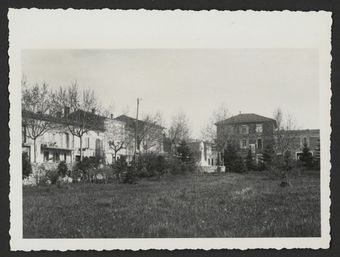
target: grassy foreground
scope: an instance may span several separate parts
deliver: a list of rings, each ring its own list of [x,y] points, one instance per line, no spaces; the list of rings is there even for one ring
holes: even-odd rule
[[[66,185],[59,188],[55,186],[35,187],[24,187],[23,202],[23,219],[24,225],[23,232],[25,238],[130,238],[153,237],[303,237],[320,236],[320,181],[318,175],[304,175],[291,179],[292,186],[283,188],[279,186],[280,180],[275,178],[271,178],[260,173],[234,174],[228,174],[215,175],[193,175],[170,177],[163,178],[159,181],[150,181],[144,180],[135,185],[119,184],[76,184]]]

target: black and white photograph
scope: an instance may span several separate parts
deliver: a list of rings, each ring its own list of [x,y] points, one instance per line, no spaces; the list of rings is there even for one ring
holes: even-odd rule
[[[330,63],[330,17],[329,13],[239,13],[239,19],[233,12],[191,13],[186,12],[110,11],[92,11],[61,11],[35,10],[34,20],[28,21],[31,13],[28,9],[24,11],[12,10],[10,63],[11,69],[10,93],[11,97],[11,172],[11,214],[13,239],[16,249],[115,249],[134,249],[157,248],[157,239],[166,240],[158,246],[164,249],[201,248],[205,249],[271,247],[326,248],[329,244],[329,207]],[[145,25],[139,25],[128,36],[114,26],[97,32],[96,20],[101,25],[119,20],[125,21],[132,18]],[[262,24],[282,26],[278,30],[255,33]],[[202,19],[212,25],[199,31],[192,23]],[[56,30],[56,22],[63,18],[62,26],[69,23],[69,33]],[[90,28],[77,30],[81,20],[88,19],[92,21]],[[40,23],[32,35],[22,36],[34,22]],[[221,22],[225,26],[214,33],[210,29]],[[117,239],[126,240],[123,247],[117,246]],[[157,21],[161,24],[155,28],[147,26]],[[302,24],[294,26],[293,21],[301,18]],[[77,239],[77,244],[70,246],[69,239]],[[259,240],[256,246],[250,244],[250,239]],[[186,24],[180,29],[177,19]],[[49,239],[45,245],[39,239]],[[92,244],[103,241],[98,247]],[[134,25],[127,24],[126,31]],[[274,37],[281,32],[282,38]]]

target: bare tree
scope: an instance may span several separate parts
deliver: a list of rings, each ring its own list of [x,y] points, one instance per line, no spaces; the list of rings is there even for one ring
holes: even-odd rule
[[[110,118],[114,115],[115,111],[115,105],[114,101],[111,101],[108,107],[107,108],[98,104],[97,103],[97,108],[100,112],[102,116],[109,118]]]
[[[212,115],[209,120],[207,124],[201,131],[201,138],[202,140],[211,142],[215,143],[218,147],[218,149],[223,149],[225,141],[229,135],[227,133],[227,127],[226,129],[227,124],[224,124],[224,120],[228,119],[230,117],[228,109],[225,103],[222,103],[217,109],[213,111]],[[219,128],[218,135],[217,132],[217,127],[217,123]]]
[[[287,151],[291,151],[296,148],[298,143],[297,141],[298,137],[297,128],[296,122],[294,118],[291,114],[287,114],[284,119],[283,111],[279,108],[277,108],[274,112],[274,120],[275,118],[277,124],[277,128],[274,135],[275,137],[275,151],[277,155],[282,157],[281,160]]]
[[[54,96],[54,100],[58,105],[63,107],[65,111],[64,115],[67,127],[71,134],[79,138],[80,144],[80,160],[84,159],[83,158],[83,150],[82,141],[84,134],[85,134],[92,130],[103,129],[104,123],[101,116],[98,115],[98,107],[96,98],[93,91],[84,89],[85,90],[80,91],[77,83],[75,82],[65,89],[61,87],[58,92]]]
[[[124,126],[120,124],[113,124],[113,125],[110,132],[110,138],[108,142],[110,148],[113,152],[113,158],[114,162],[116,162],[118,153],[122,151],[123,149],[127,149],[130,144],[131,144],[133,137],[131,137],[126,134]]]
[[[274,118],[276,121],[278,130],[280,130],[282,128],[283,124],[283,113],[280,107],[279,107],[275,109],[274,114]]]
[[[23,127],[25,135],[33,140],[34,146],[34,163],[36,163],[37,153],[37,139],[42,136],[48,131],[54,127],[55,123],[49,115],[52,109],[51,92],[48,88],[48,84],[44,83],[40,87],[37,83],[32,87],[30,87],[25,79],[23,79],[21,84],[22,88],[22,119]]]
[[[158,141],[162,140],[162,137],[163,127],[161,126],[162,122],[162,116],[159,112],[153,115],[146,115],[140,122],[138,119],[137,144],[137,149],[139,153],[141,147],[146,151],[153,147],[160,142]]]
[[[174,150],[179,144],[182,140],[186,140],[187,142],[190,137],[191,132],[189,128],[187,116],[182,112],[180,112],[176,115],[172,119],[171,125],[168,131],[169,148],[170,152],[173,152]]]

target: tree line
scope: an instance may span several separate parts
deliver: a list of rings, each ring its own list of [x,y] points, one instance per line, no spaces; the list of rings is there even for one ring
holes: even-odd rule
[[[83,136],[89,132],[97,130],[100,125],[103,117],[109,118],[112,107],[106,108],[100,104],[92,89],[81,89],[76,81],[65,87],[61,87],[57,90],[52,90],[47,83],[37,84],[30,85],[27,80],[23,78],[21,83],[22,89],[22,120],[25,136],[33,140],[33,162],[36,163],[37,157],[37,139],[42,136],[47,132],[58,128],[66,130],[79,139],[80,160],[83,160]],[[140,120],[136,120],[129,124],[131,130],[126,130],[121,126],[116,126],[111,129],[112,135],[108,142],[109,146],[113,153],[113,159],[116,160],[119,152],[134,144],[137,151],[143,150],[146,151],[154,146],[154,143],[159,136],[156,132],[159,127],[163,125],[163,121],[162,114],[158,112],[155,114],[150,114],[144,115]],[[170,152],[174,152],[182,140],[189,140],[190,136],[189,122],[187,116],[182,112],[172,117],[170,126],[166,133],[166,140],[169,144]],[[135,126],[138,126],[138,131],[134,135]],[[64,109],[64,114],[61,113]]]

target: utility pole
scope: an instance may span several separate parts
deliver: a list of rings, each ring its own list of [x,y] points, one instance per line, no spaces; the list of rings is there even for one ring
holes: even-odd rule
[[[135,154],[137,153],[137,149],[139,154],[139,144],[138,140],[139,142],[138,137],[138,122],[139,108],[139,104],[140,98],[137,98],[137,104],[136,117],[135,132]]]

